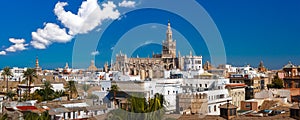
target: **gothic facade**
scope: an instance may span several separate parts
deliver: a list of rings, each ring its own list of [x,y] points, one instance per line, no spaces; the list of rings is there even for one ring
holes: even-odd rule
[[[160,78],[164,77],[164,70],[179,69],[184,69],[184,58],[180,56],[180,53],[178,53],[178,58],[176,55],[176,42],[172,37],[172,31],[170,22],[168,22],[168,25],[166,33],[166,40],[162,41],[162,49],[161,54],[153,54],[151,58],[150,57],[146,58],[138,58],[140,57],[134,58],[128,58],[126,54],[123,54],[121,51],[120,53],[116,55],[116,62],[113,64],[112,69],[118,71],[122,71],[124,75],[125,74],[136,76],[136,75],[140,75],[140,78],[143,80],[147,78]],[[201,59],[202,61],[202,56]]]

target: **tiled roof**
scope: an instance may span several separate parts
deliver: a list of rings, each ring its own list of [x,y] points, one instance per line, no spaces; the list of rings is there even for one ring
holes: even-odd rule
[[[243,83],[234,83],[232,84],[226,84],[226,87],[243,87],[248,86]]]
[[[38,110],[37,107],[33,106],[17,106],[17,108],[21,111],[27,111]]]

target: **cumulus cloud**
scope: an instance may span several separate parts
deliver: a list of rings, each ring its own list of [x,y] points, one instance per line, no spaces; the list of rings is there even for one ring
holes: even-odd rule
[[[126,7],[131,8],[135,7],[136,4],[135,1],[127,1],[125,0],[118,4],[120,7]]]
[[[25,39],[21,39],[9,38],[9,41],[14,44],[12,45],[8,48],[4,50],[10,52],[22,51],[28,49],[25,47],[29,45],[27,44],[25,44]]]
[[[5,51],[1,51],[0,54],[1,55],[6,55],[6,52]]]
[[[49,45],[55,42],[61,43],[65,43],[70,41],[72,38],[72,36],[67,34],[65,28],[60,28],[57,24],[51,23],[46,23],[43,29],[39,28],[36,32],[32,32],[32,41],[30,42],[33,47],[37,49],[44,49]]]
[[[95,51],[91,52],[91,55],[94,56],[99,55],[99,51]]]
[[[117,19],[120,15],[119,11],[117,10],[116,9],[116,5],[111,1],[102,4],[102,10],[100,7],[97,2],[97,0],[86,0],[88,1],[83,1],[79,9],[77,14],[73,14],[72,12],[68,11],[67,11],[63,8],[69,4],[65,2],[59,2],[55,5],[54,12],[58,19],[65,27],[69,29],[69,34],[71,35],[75,35],[81,33],[86,33],[92,30],[99,25],[101,25],[102,21],[108,19]]]

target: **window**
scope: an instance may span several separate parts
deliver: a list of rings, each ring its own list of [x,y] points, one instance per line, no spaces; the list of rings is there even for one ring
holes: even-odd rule
[[[211,106],[208,107],[208,112],[211,113]]]
[[[214,109],[215,113],[217,109],[216,106],[217,105],[214,105]]]
[[[246,108],[251,108],[251,104],[250,103],[246,103],[246,107],[245,105]]]
[[[170,92],[171,91],[168,91],[168,96]]]
[[[205,84],[206,89],[207,88],[207,84]]]
[[[201,88],[202,86],[202,84],[198,84],[200,85]]]
[[[225,96],[226,95],[222,94],[221,93],[220,98],[225,98]]]

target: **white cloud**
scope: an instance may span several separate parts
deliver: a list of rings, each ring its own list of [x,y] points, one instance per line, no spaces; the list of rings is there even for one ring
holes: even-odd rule
[[[0,54],[1,55],[6,55],[6,52],[5,51],[1,51]]]
[[[57,24],[51,23],[45,23],[45,25],[43,29],[39,28],[36,32],[32,32],[32,39],[31,44],[34,48],[39,49],[44,49],[49,45],[55,42],[61,43],[65,43],[70,41],[72,38],[72,36],[67,34],[65,28],[60,28]]]
[[[125,0],[118,4],[120,7],[126,7],[131,8],[135,7],[136,4],[135,1],[127,1]]]
[[[94,56],[99,55],[99,51],[95,51],[91,52],[91,55]]]
[[[77,14],[73,14],[73,13],[69,11],[65,11],[64,7],[68,5],[66,2],[58,2],[55,6],[54,12],[55,14],[64,26],[69,29],[69,34],[74,35],[78,34],[79,33],[86,33],[92,30],[99,25],[101,25],[102,21],[108,19],[117,19],[120,15],[119,11],[117,9],[116,11],[116,6],[112,1],[108,1],[108,2],[101,5],[103,8],[101,9],[97,2],[97,0],[86,0],[88,1],[83,1],[79,9]]]
[[[24,41],[26,40],[22,39],[9,38],[9,41],[14,44],[12,45],[8,48],[4,50],[10,52],[22,51],[28,49],[25,47],[29,45],[27,44],[23,44],[26,42]]]

